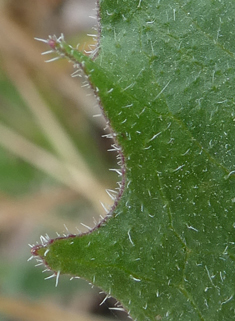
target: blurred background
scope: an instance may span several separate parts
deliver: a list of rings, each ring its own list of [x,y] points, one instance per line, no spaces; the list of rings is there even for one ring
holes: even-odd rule
[[[30,256],[30,248],[27,244],[35,244],[41,235],[48,233],[50,237],[57,237],[56,233],[67,233],[66,228],[73,234],[87,229],[81,223],[93,227],[95,221],[106,214],[99,201],[107,207],[113,204],[104,189],[117,189],[117,175],[108,169],[117,167],[115,153],[107,152],[113,141],[101,136],[109,133],[104,131],[105,123],[102,117],[98,117],[100,111],[92,92],[85,86],[81,77],[70,77],[74,70],[72,65],[61,59],[47,64],[43,61],[54,57],[53,54],[44,56],[40,54],[50,49],[45,44],[35,41],[34,37],[47,39],[49,35],[64,33],[67,42],[75,46],[79,44],[79,49],[88,51],[95,42],[92,35],[96,34],[96,0],[0,0],[0,321],[34,320],[53,321],[126,320],[126,316],[108,308],[116,303],[112,298],[100,306],[106,294],[99,294],[100,290],[93,288],[84,281],[77,279],[70,281],[68,276],[60,276],[59,286],[55,289],[55,279],[43,280],[50,274],[42,273],[43,267],[35,267],[35,260],[27,261]]]

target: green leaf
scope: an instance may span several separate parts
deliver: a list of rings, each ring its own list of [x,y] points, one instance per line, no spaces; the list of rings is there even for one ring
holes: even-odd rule
[[[139,321],[156,320],[209,320],[233,320],[235,313],[235,215],[234,211],[235,197],[235,141],[234,83],[235,65],[234,60],[235,44],[234,29],[235,3],[231,1],[218,1],[128,0],[100,0],[101,33],[99,55],[94,61],[69,47],[63,40],[51,40],[50,45],[56,50],[82,66],[98,96],[115,134],[118,145],[122,147],[121,157],[121,171],[124,176],[118,197],[108,219],[104,220],[92,231],[85,234],[51,240],[33,248],[33,254],[39,255],[52,270],[83,277],[119,300],[134,319]]]

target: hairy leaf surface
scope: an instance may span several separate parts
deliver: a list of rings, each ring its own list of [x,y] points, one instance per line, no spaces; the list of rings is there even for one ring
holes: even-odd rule
[[[99,9],[101,28],[99,55],[93,61],[62,43],[56,45],[73,59],[77,60],[84,68],[114,131],[125,158],[125,163],[122,167],[125,188],[110,217],[90,233],[57,239],[36,249],[35,253],[42,257],[52,270],[85,278],[119,300],[134,319],[139,321],[166,320],[182,321],[215,320],[233,320],[235,313],[235,132],[235,113],[234,109],[235,77],[235,34],[234,29],[235,1],[188,0],[100,0]]]

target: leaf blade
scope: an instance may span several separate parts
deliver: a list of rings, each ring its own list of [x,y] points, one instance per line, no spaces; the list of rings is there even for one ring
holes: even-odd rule
[[[80,54],[72,53],[77,60],[84,65],[90,81],[98,94],[125,156],[126,171],[125,190],[107,222],[91,233],[71,238],[58,239],[48,245],[50,250],[44,258],[47,246],[37,250],[51,268],[66,273],[84,277],[120,300],[135,320],[231,320],[235,312],[233,283],[235,279],[234,264],[235,253],[234,238],[234,136],[233,116],[234,41],[229,30],[235,5],[230,3],[203,1],[196,4],[190,1],[156,3],[155,1],[100,1],[102,33],[100,54],[93,62]],[[218,24],[213,24],[219,14]]]

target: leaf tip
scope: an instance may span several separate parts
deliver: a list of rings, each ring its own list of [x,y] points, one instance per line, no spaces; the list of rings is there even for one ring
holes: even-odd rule
[[[31,248],[31,252],[32,256],[39,257],[45,257],[49,250],[48,248],[43,245],[40,245],[38,244],[36,245]]]

